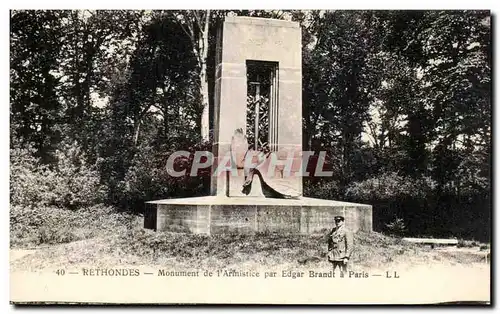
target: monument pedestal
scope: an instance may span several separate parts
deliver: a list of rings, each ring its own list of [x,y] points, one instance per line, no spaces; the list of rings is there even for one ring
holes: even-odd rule
[[[282,199],[255,197],[239,197],[208,196],[200,197],[160,200],[148,202],[150,205],[145,216],[144,227],[158,231],[179,230],[197,234],[218,234],[232,232],[240,233],[271,232],[306,234],[328,230],[335,226],[334,216],[341,215],[345,217],[346,226],[353,231],[372,231],[372,206],[368,205],[303,197],[296,199]]]

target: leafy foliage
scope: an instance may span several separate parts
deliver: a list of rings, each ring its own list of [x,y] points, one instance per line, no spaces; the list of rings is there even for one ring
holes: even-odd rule
[[[52,168],[43,164],[31,154],[29,150],[23,149],[11,149],[11,204],[16,205],[30,207],[45,206],[55,206],[75,209],[84,206],[90,206],[104,201],[105,189],[100,183],[99,174],[96,169],[88,166],[79,151],[78,146],[72,145],[65,152],[57,151],[56,154],[58,161]]]
[[[410,177],[404,177],[400,176],[395,173],[385,173],[378,177],[371,178],[361,182],[356,182],[351,185],[346,192],[346,196],[355,199],[361,199],[365,200],[374,199],[384,199],[388,200],[392,199],[396,199],[404,197],[424,197],[432,192],[433,186],[436,184],[429,178],[423,178],[416,180]]]
[[[127,225],[131,218],[124,214],[116,213],[115,208],[99,205],[81,208],[77,211],[51,206],[33,206],[12,205],[10,215],[10,245],[23,246],[41,245],[65,243],[74,241],[87,239],[108,234],[113,234],[120,228]]]
[[[406,231],[406,227],[403,219],[396,217],[395,218],[395,219],[386,225],[386,227],[389,233],[396,236],[403,236]]]

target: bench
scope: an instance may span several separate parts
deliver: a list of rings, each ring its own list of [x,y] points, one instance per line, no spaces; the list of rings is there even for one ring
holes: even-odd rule
[[[404,241],[412,243],[420,244],[429,245],[433,248],[437,245],[444,246],[449,246],[451,251],[448,252],[464,252],[462,253],[477,255],[483,257],[486,264],[490,263],[491,259],[490,249],[481,249],[477,251],[471,251],[466,248],[458,248],[458,239],[444,239],[422,238],[403,238]],[[462,250],[463,249],[467,250],[466,252],[458,250]]]
[[[403,238],[403,241],[412,242],[410,243],[424,244],[431,245],[432,248],[437,245],[457,246],[458,244],[458,240],[456,239],[444,239],[424,238]]]

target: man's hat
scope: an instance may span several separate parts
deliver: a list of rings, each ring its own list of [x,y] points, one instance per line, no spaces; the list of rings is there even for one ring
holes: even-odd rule
[[[344,221],[345,220],[343,216],[335,216],[334,219],[336,221]]]

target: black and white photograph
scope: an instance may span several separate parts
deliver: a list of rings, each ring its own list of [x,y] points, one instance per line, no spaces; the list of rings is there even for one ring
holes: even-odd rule
[[[37,10],[10,9],[9,38],[10,246],[9,250],[10,300],[12,304],[40,303],[129,304],[399,304],[460,304],[491,305],[492,181],[492,13],[488,10],[367,10],[276,9],[104,10],[97,9]]]

